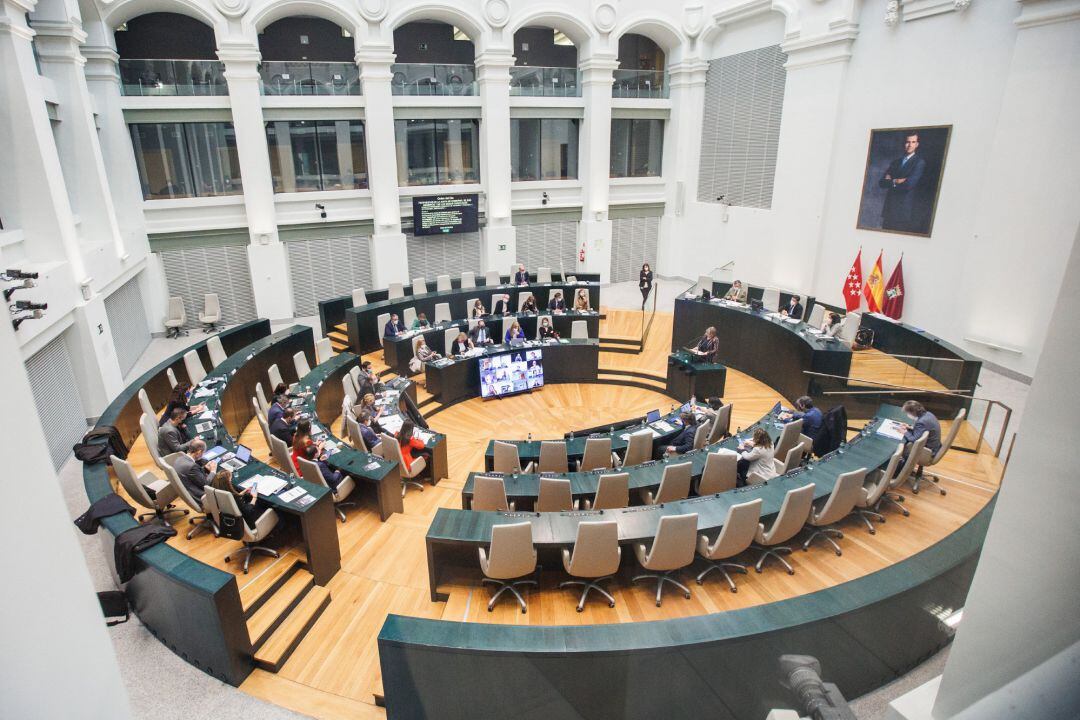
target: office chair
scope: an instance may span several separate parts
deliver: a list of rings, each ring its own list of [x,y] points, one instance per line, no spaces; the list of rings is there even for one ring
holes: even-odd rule
[[[281,471],[289,475],[296,475],[296,470],[292,462],[290,451],[286,443],[278,437],[271,435],[269,439],[270,444],[271,456]]]
[[[861,313],[852,312],[845,315],[841,322],[841,327],[838,335],[839,339],[850,344],[855,340],[855,336],[861,325]]]
[[[280,385],[284,385],[283,377],[277,364],[273,362],[267,369],[267,373],[270,387],[272,392]]]
[[[474,480],[473,494],[469,509],[476,511],[515,511],[515,504],[507,500],[504,480],[500,477],[477,475]]]
[[[517,445],[495,440],[494,445],[493,468],[495,472],[506,474],[516,474],[529,473],[533,472],[534,465],[531,461],[524,469],[521,465]]]
[[[613,469],[618,459],[611,449],[611,437],[591,437],[586,439],[583,457],[577,461],[577,471],[581,472],[600,469]]]
[[[422,457],[417,457],[413,459],[411,467],[406,467],[403,458],[398,440],[385,433],[381,437],[380,445],[385,459],[397,463],[402,480],[402,497],[406,495],[407,487],[411,485],[423,492],[423,484],[416,479],[426,467],[426,459]]]
[[[235,496],[230,492],[209,487],[206,492],[215,494],[219,513],[223,516],[229,516],[239,521],[243,531],[242,540],[243,546],[237,551],[243,558],[243,574],[248,574],[252,555],[259,553],[275,558],[280,557],[279,553],[271,548],[255,544],[266,538],[278,523],[278,516],[275,510],[271,508],[264,511],[257,519],[254,527],[249,526],[244,520],[237,503]],[[231,562],[235,554],[231,553],[224,558],[226,563]]]
[[[413,296],[423,295],[428,293],[428,289],[425,278],[422,277],[412,278],[411,284]]]
[[[946,490],[940,486],[940,478],[932,474],[924,474],[924,469],[938,464],[944,457],[951,447],[966,416],[967,410],[962,407],[956,415],[943,443],[937,452],[930,456],[924,449],[922,457],[916,458],[917,464],[912,490],[914,494],[918,493],[922,482],[927,479],[938,491],[942,495],[946,495]]]
[[[820,328],[824,319],[825,307],[819,303],[815,303],[810,313],[807,324],[814,328]]]
[[[367,304],[366,292],[363,288],[353,289],[351,296],[352,300],[352,307],[360,307]]]
[[[185,368],[187,372],[189,381],[192,385],[196,385],[206,377],[207,373],[199,356],[197,350],[189,350],[183,356]]]
[[[537,276],[536,283],[549,283],[553,282],[552,277],[552,271],[550,267],[537,267]]]
[[[897,469],[903,458],[902,450],[903,445],[898,443],[898,449],[893,454],[884,470],[878,469],[869,475],[870,480],[864,484],[860,497],[856,500],[856,513],[867,527],[870,534],[877,534],[873,524],[873,519],[883,523],[887,520],[884,515],[877,511],[877,506],[889,487],[890,480],[894,477]]]
[[[534,508],[535,512],[568,512],[577,509],[578,503],[573,499],[570,480],[565,478],[540,477],[538,497]]]
[[[499,272],[496,270],[490,270],[485,272],[485,286],[488,287],[497,286],[501,284],[501,278]]]
[[[252,398],[253,402],[256,418],[263,435],[265,444],[268,449],[271,447],[270,440],[271,436],[267,419],[264,413],[262,413],[255,398]]]
[[[434,313],[433,323],[438,324],[442,322],[448,322],[452,320],[450,305],[449,303],[436,303]]]
[[[716,410],[716,415],[711,425],[707,444],[711,445],[720,441],[730,433],[730,423],[733,404],[729,403]]]
[[[668,582],[682,590],[686,599],[691,597],[690,589],[670,576],[672,573],[691,564],[695,556],[698,514],[669,515],[661,517],[650,549],[646,551],[645,543],[634,543],[634,551],[639,563],[643,568],[654,572],[637,575],[632,578],[633,583],[648,578],[657,580],[656,606],[661,607],[663,584]]]
[[[572,577],[586,579],[562,581],[559,585],[560,589],[575,586],[582,586],[583,590],[576,608],[578,612],[582,612],[589,593],[592,589],[606,598],[610,607],[614,609],[615,603],[614,597],[601,587],[599,583],[610,579],[618,571],[621,558],[621,549],[618,543],[618,523],[613,520],[594,522],[582,522],[578,524],[575,543],[572,549],[562,549],[562,558],[565,571]]]
[[[213,499],[207,501],[205,493],[201,501],[191,495],[181,481],[177,472],[172,464],[182,453],[171,453],[162,459],[162,466],[170,485],[184,504],[188,506],[192,512],[201,514],[189,518],[189,523],[193,526],[186,536],[189,540],[200,531],[210,531],[217,537],[219,530],[211,514]]]
[[[461,283],[460,285],[461,289],[470,289],[476,287],[475,280],[475,273],[470,271],[466,271],[461,274]]]
[[[178,296],[174,296],[169,298],[166,317],[164,318],[163,323],[167,330],[166,338],[176,338],[182,335],[187,337],[188,333],[184,328],[186,321],[186,312],[182,298]]]
[[[726,449],[722,449],[708,454],[703,472],[698,484],[698,495],[703,496],[735,489],[737,482],[737,471],[738,453]]]
[[[713,278],[709,275],[700,275],[696,287],[696,294],[700,296],[703,290],[708,290],[711,296],[713,292]]]
[[[217,332],[217,325],[221,320],[221,309],[218,295],[215,293],[208,293],[204,295],[204,310],[198,315],[200,323],[204,325],[203,333]]]
[[[189,515],[189,510],[174,507],[171,503],[177,496],[176,491],[167,480],[159,478],[150,471],[144,471],[137,474],[127,461],[116,456],[111,456],[110,461],[120,483],[131,499],[152,512],[139,514],[136,519],[143,523],[145,518],[157,518],[166,524],[170,524],[168,516],[172,514]]]
[[[589,339],[587,321],[583,320],[574,320],[571,324],[571,339]]]
[[[642,492],[642,502],[647,505],[653,505],[685,499],[689,496],[692,473],[692,462],[672,463],[665,466],[659,487],[654,495],[652,491],[646,490]]]
[[[342,508],[356,505],[356,503],[345,501],[355,487],[355,480],[347,474],[343,476],[336,490],[330,487],[317,464],[305,458],[298,458],[302,478],[310,483],[328,488],[331,492],[336,513],[341,523],[346,523],[346,516]]]
[[[692,447],[693,450],[698,450],[705,447],[711,427],[709,423],[705,422],[701,422],[697,427],[695,431]]]
[[[527,613],[527,603],[517,590],[519,586],[538,585],[538,581],[534,579],[518,580],[536,571],[537,554],[532,539],[532,524],[527,522],[493,526],[490,549],[478,548],[479,563],[484,576],[483,583],[492,583],[500,587],[489,601],[487,609],[490,613],[499,597],[508,590],[517,600],[523,614]]]
[[[306,355],[302,350],[293,355],[293,364],[297,375],[298,381],[301,380],[311,373],[311,369]]]
[[[333,348],[331,340],[327,337],[324,337],[315,342],[316,359],[318,364],[324,363],[333,358],[335,354]]]
[[[452,290],[452,283],[450,275],[446,274],[437,275],[436,282],[436,292],[446,292]]]
[[[158,427],[156,416],[143,413],[140,416],[140,428],[142,438],[154,463],[165,472],[166,464],[158,451]]]
[[[417,312],[415,307],[408,307],[403,310],[401,318],[403,328],[407,330],[411,329],[413,323],[417,318]]]
[[[228,357],[225,352],[219,336],[213,335],[207,339],[206,346],[209,354],[212,367],[216,367],[224,362]]]
[[[458,327],[452,327],[445,330],[444,335],[444,355],[449,358],[452,355],[453,343],[460,331]]]
[[[404,287],[402,283],[398,282],[392,282],[388,284],[388,299],[398,299],[404,297]]]
[[[800,466],[804,458],[808,456],[810,451],[810,444],[804,442],[800,442],[787,451],[783,461],[777,458],[773,460],[777,475],[782,475],[795,469]]]
[[[837,556],[842,554],[840,547],[833,538],[842,539],[843,533],[832,526],[840,522],[854,511],[856,505],[863,492],[863,485],[868,471],[865,467],[839,475],[829,496],[821,507],[813,507],[807,520],[807,526],[815,529],[808,539],[803,543],[803,550],[808,551],[811,544],[820,537],[832,546]]]
[[[628,440],[627,447],[619,467],[631,467],[641,464],[650,460],[652,456],[653,446],[653,434],[651,430],[645,429],[631,434]]]
[[[542,473],[565,473],[569,471],[568,459],[565,441],[542,441],[541,444],[537,472]]]
[[[737,587],[727,570],[747,575],[747,568],[745,564],[724,561],[736,556],[750,548],[756,536],[763,500],[757,499],[749,502],[733,505],[729,508],[721,530],[714,542],[710,544],[707,535],[703,533],[698,535],[697,553],[710,563],[696,578],[698,584],[702,585],[706,576],[714,570],[719,570],[728,584],[731,592],[736,593]]]
[[[888,504],[895,505],[906,518],[911,513],[900,504],[905,502],[905,497],[898,490],[913,477],[918,456],[922,453],[929,432],[925,432],[908,446],[904,462],[896,476],[889,482],[889,486],[874,510],[880,512],[880,507]],[[901,454],[905,450],[904,443],[900,442],[900,448]]]
[[[175,373],[171,367],[167,367],[166,370],[166,375],[171,389],[174,389],[178,383]]]
[[[789,575],[794,575],[794,569],[782,556],[791,554],[791,548],[780,544],[796,536],[802,529],[812,509],[815,484],[811,483],[804,486],[790,490],[786,493],[780,510],[767,532],[763,524],[759,523],[752,548],[762,552],[755,566],[756,572],[760,573],[767,559],[772,556],[785,567]]]
[[[774,446],[773,457],[782,461],[786,461],[788,451],[798,444],[803,424],[803,419],[798,419],[784,425],[780,435]]]
[[[778,289],[765,287],[763,291],[762,296],[762,302],[764,309],[770,312],[779,312],[780,308],[780,293]]]
[[[382,313],[377,316],[377,327],[380,345],[380,346],[385,347],[385,341],[384,337],[386,325],[390,322],[391,313]]]
[[[137,394],[142,413],[151,418],[157,419],[157,414],[150,403],[149,398],[145,390],[145,389],[140,388]]]
[[[585,499],[585,510],[600,510],[624,508],[629,506],[629,473],[624,472],[604,475],[599,476],[595,497],[591,500]]]

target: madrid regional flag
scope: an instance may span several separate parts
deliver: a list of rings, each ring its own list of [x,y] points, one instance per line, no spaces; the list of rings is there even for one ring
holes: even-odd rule
[[[876,262],[867,278],[863,293],[868,305],[868,309],[872,312],[881,313],[884,292],[883,281],[884,283],[882,264],[882,253],[879,253],[879,257]]]
[[[855,260],[845,279],[842,292],[846,307],[847,312],[851,312],[856,310],[860,307],[861,301],[860,295],[863,283],[861,255],[861,247]]]

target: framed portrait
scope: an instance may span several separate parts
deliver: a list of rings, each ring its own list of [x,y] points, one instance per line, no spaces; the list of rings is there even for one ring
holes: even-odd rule
[[[951,125],[876,129],[871,130],[857,224],[860,229],[930,237],[952,129]]]

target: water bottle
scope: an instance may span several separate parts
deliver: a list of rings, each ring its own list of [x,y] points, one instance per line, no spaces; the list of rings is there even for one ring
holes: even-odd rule
[[[532,435],[530,431],[527,436],[527,442],[532,442]]]

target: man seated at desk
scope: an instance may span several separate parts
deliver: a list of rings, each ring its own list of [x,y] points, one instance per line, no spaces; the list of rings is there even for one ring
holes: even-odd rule
[[[557,313],[561,313],[565,311],[565,302],[561,291],[554,291],[552,297],[548,305],[549,310]]]
[[[173,409],[171,416],[158,430],[157,446],[159,454],[163,457],[172,453],[186,451],[192,442],[188,439],[184,425],[189,413],[185,409],[178,407]]]
[[[474,346],[493,344],[493,340],[489,329],[486,325],[484,320],[479,320],[474,328],[469,333],[471,340]]]
[[[745,304],[747,301],[747,291],[740,280],[734,280],[733,284],[725,294],[723,299]]]
[[[361,435],[369,451],[373,450],[381,441],[376,432],[372,427],[373,418],[371,413],[366,410],[362,410],[358,418]]]
[[[206,450],[206,443],[199,437],[190,442],[186,452],[177,457],[173,464],[175,470],[181,482],[194,498],[201,501],[205,492],[205,488],[216,469],[216,462],[211,462],[203,466],[199,462]]]
[[[295,416],[296,414],[294,409],[290,407],[284,410],[275,420],[270,426],[270,433],[291,447],[293,443],[296,426]]]
[[[425,313],[420,312],[414,320],[411,326],[412,330],[421,329],[427,329],[431,327],[431,324],[427,318]]]
[[[669,455],[686,453],[693,449],[694,440],[697,428],[696,423],[696,419],[694,413],[685,411],[680,413],[679,419],[682,424],[682,429],[678,435],[671,441],[671,444],[663,448],[663,454]]]
[[[710,326],[692,351],[695,361],[702,362],[715,362],[715,357],[719,350],[719,341],[715,327]]]
[[[495,315],[502,315],[511,313],[512,311],[510,303],[510,298],[509,294],[503,294],[494,301],[492,312]]]
[[[391,314],[390,318],[384,328],[384,337],[388,338],[392,338],[402,333],[404,329],[399,321],[398,315],[396,313]]]
[[[804,309],[800,302],[801,298],[797,295],[792,295],[789,301],[789,305],[781,310],[781,315],[794,319],[802,319],[803,315]]]
[[[902,409],[912,423],[905,425],[907,430],[903,438],[905,457],[908,452],[912,443],[920,437],[925,431],[929,433],[921,455],[916,461],[919,466],[929,463],[941,447],[941,424],[934,414],[927,410],[918,401],[910,400],[904,403]]]
[[[801,396],[795,402],[795,411],[783,413],[778,417],[782,422],[786,423],[801,419],[803,423],[801,432],[815,442],[822,429],[823,423],[823,416],[820,409],[816,408],[811,398],[807,396]]]
[[[316,445],[312,444],[305,447],[303,451],[304,458],[316,464],[323,479],[332,490],[336,492],[338,486],[343,478],[343,473],[339,470],[335,470],[330,467],[327,462],[326,456],[320,453],[320,448]]]
[[[526,285],[530,283],[528,271],[527,273],[524,263],[519,263],[518,268],[514,276],[513,281],[514,285]]]

